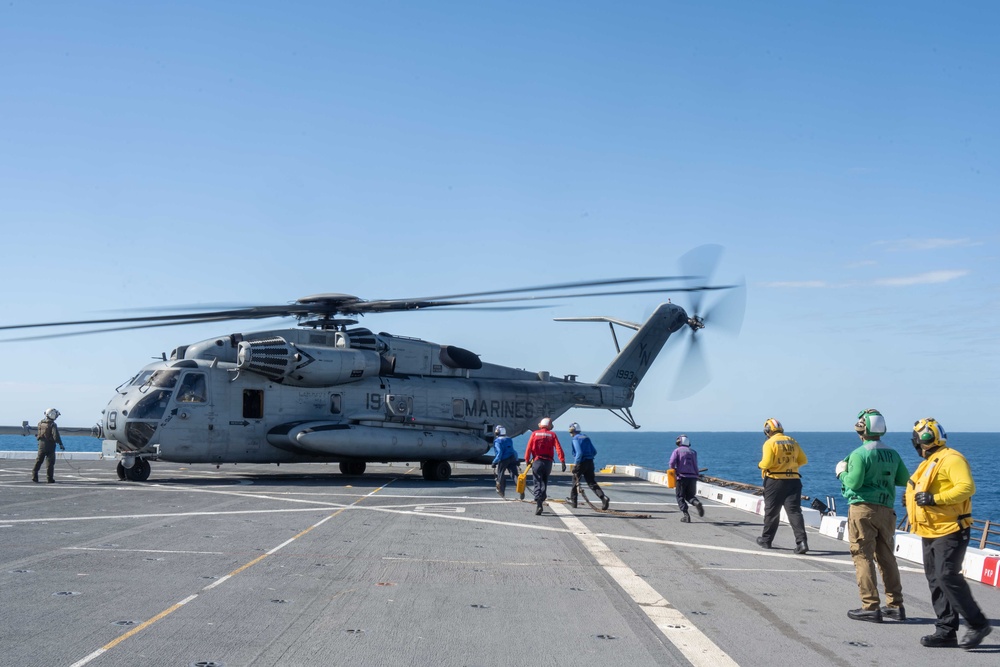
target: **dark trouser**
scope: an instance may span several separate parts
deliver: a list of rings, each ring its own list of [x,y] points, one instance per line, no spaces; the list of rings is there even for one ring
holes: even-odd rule
[[[696,494],[698,478],[682,478],[678,477],[675,481],[675,489],[677,502],[678,506],[682,513],[688,513],[688,503],[696,504]]]
[[[516,485],[518,470],[518,459],[515,455],[499,462],[496,469],[497,479],[497,485],[502,496],[505,492],[507,480],[506,472],[508,472],[513,483]]]
[[[539,508],[547,498],[547,485],[553,464],[553,460],[547,460],[535,459],[532,463],[533,487],[533,497]]]
[[[38,448],[38,452],[33,470],[33,479],[37,479],[39,471],[45,459],[47,458],[47,479],[52,480],[54,475],[55,453],[55,442],[50,445],[40,442]]]
[[[922,544],[924,569],[931,593],[932,603],[937,618],[936,627],[938,634],[955,635],[959,626],[959,616],[964,617],[971,628],[979,629],[986,625],[988,621],[973,597],[969,586],[961,571],[962,565],[970,538],[970,528],[936,538],[922,538]]]
[[[807,539],[801,508],[801,498],[802,484],[800,478],[779,479],[767,477],[764,481],[764,499],[765,503],[764,522],[762,537],[769,545],[774,539],[780,520],[780,511],[783,506],[786,513],[797,543],[805,543]]]
[[[572,488],[570,492],[570,498],[573,503],[577,502],[578,494],[578,488],[582,477],[599,498],[603,499],[605,495],[595,479],[595,466],[593,458],[574,465],[573,470]]]
[[[848,531],[851,555],[856,569],[856,577],[864,610],[880,609],[880,601],[876,578],[876,564],[881,572],[888,606],[896,607],[903,606],[902,585],[894,551],[894,542],[896,515],[892,508],[872,503],[857,503],[849,505],[848,518]]]

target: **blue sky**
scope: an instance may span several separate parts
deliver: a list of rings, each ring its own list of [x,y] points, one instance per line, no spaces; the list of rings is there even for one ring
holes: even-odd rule
[[[639,389],[633,413],[646,430],[757,430],[767,417],[779,417],[790,430],[849,430],[860,408],[878,407],[893,430],[905,430],[918,417],[935,416],[951,431],[1000,431],[996,415],[1000,310],[998,173],[1000,98],[996,3],[860,2],[453,2],[7,3],[0,7],[0,214],[4,229],[3,324],[85,318],[123,309],[202,303],[279,304],[319,292],[346,292],[373,300],[677,271],[676,258],[705,242],[726,246],[718,281],[747,277],[747,316],[739,338],[704,331],[714,381],[693,398],[669,402],[682,348],[673,339]],[[162,351],[219,334],[263,328],[258,322],[145,330],[0,345],[0,424],[35,421],[50,404],[62,410],[64,424],[93,424],[116,387]],[[365,317],[371,329],[467,347],[491,362],[595,380],[614,352],[605,325],[552,322],[553,317],[601,314],[639,321],[656,307],[656,296],[586,299],[549,309],[508,313],[432,312]],[[627,428],[605,411],[571,411],[588,431]]]

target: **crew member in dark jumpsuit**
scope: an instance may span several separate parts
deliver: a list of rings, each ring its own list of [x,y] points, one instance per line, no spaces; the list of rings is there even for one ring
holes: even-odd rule
[[[45,416],[39,423],[37,427],[38,453],[33,469],[32,482],[39,482],[38,474],[43,462],[47,457],[47,483],[54,483],[55,448],[57,443],[61,450],[65,450],[55,421],[61,413],[54,408],[50,408],[45,411]]]
[[[547,486],[553,463],[554,455],[557,453],[562,465],[562,472],[566,471],[565,457],[557,436],[552,430],[552,420],[546,417],[539,422],[539,429],[533,432],[529,439],[524,457],[526,466],[531,466],[533,478],[533,494],[537,506],[535,515],[542,514],[544,502],[547,498]]]

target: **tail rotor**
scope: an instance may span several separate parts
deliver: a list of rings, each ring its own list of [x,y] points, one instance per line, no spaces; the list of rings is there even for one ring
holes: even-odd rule
[[[669,400],[680,400],[692,396],[700,391],[709,383],[711,376],[701,341],[705,334],[705,329],[737,335],[742,327],[746,304],[746,287],[744,278],[725,291],[708,306],[704,306],[705,292],[699,291],[691,292],[688,328],[680,369],[669,396]],[[723,251],[722,246],[713,244],[696,248],[680,258],[680,265],[686,275],[698,276],[701,281],[709,283],[717,267]]]

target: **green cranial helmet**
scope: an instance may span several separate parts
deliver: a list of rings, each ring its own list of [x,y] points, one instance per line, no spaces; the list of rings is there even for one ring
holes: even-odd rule
[[[887,431],[886,424],[883,416],[877,409],[867,409],[859,412],[857,421],[855,424],[855,430],[861,437],[870,439],[872,438],[877,439],[884,435]]]

